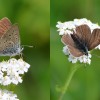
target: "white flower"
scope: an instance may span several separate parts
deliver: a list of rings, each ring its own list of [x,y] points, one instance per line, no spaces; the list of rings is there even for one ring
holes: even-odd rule
[[[100,51],[100,45],[99,45],[94,49],[99,49]]]
[[[78,58],[73,56],[73,55],[70,54],[68,60],[73,63],[76,63],[78,60]]]
[[[55,26],[60,29],[64,27],[64,24],[59,21],[56,23],[59,23]]]
[[[59,31],[59,35],[63,35],[65,31],[66,27],[65,29],[66,25],[65,27],[64,23],[58,22],[59,23],[55,26],[59,29],[56,31]]]
[[[13,94],[13,92],[6,90],[1,90],[0,88],[0,100],[20,100],[18,99],[16,94]]]
[[[91,57],[92,57],[90,53],[88,56],[85,55],[78,57],[78,60],[82,63],[86,63],[90,64],[91,62]]]
[[[22,76],[26,71],[27,73],[29,66],[30,68],[30,65],[21,59],[16,60],[15,58],[11,58],[10,60],[6,61],[4,61],[0,62],[0,84],[3,85],[8,85],[12,83],[17,85],[18,83],[22,83]]]
[[[70,30],[75,28],[75,24],[74,26],[73,21],[69,21],[64,23],[65,27],[65,29],[70,29]]]
[[[87,18],[84,18],[80,19],[75,19],[72,21],[62,22],[64,23],[60,22],[57,22],[56,28],[57,26],[58,30],[56,31],[59,31],[59,35],[67,34],[71,34],[74,32],[71,30],[75,30],[76,26],[83,25],[81,24],[86,24],[90,27],[91,31],[92,32],[95,28],[99,28],[100,30],[100,26],[97,24],[93,23],[89,20],[85,19]]]
[[[80,19],[74,19],[73,23],[74,23],[75,26],[78,26],[83,24],[92,25],[92,22],[91,21],[86,19],[87,18],[84,18]]]
[[[65,55],[69,55],[69,51],[67,46],[64,46],[63,49],[63,51]]]

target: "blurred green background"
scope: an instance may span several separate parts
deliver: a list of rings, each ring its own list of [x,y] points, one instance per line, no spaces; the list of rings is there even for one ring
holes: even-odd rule
[[[61,42],[61,38],[58,34],[56,26],[57,22],[59,21],[63,22],[75,19],[76,18],[86,18],[90,20],[95,23],[98,23],[100,26],[100,0],[58,0],[51,0],[50,9],[50,18],[51,27],[50,42],[50,56],[51,74],[51,100],[58,100],[59,96],[59,92],[56,89],[57,86],[63,86],[66,80],[68,73],[70,69],[70,66],[73,66],[73,64],[69,63],[66,56],[64,55],[62,51],[63,45]],[[63,99],[64,100],[100,100],[100,58],[96,57],[97,56],[92,56],[92,61],[90,67],[89,65],[83,66],[79,69],[77,71],[74,76],[66,93]],[[94,54],[100,56],[100,51],[98,50],[91,52]]]
[[[32,45],[33,47],[34,48],[24,47],[23,54],[23,59],[31,65],[30,69],[29,69],[28,73],[25,74],[23,81],[23,83],[16,86],[16,91],[13,92],[16,94],[17,94],[19,99],[22,100],[49,100],[50,96],[50,90],[49,65],[49,38],[50,14],[50,5],[49,0],[0,0],[0,19],[4,17],[8,17],[11,21],[14,25],[14,23],[18,23],[19,29],[20,30],[21,42],[22,45]]]

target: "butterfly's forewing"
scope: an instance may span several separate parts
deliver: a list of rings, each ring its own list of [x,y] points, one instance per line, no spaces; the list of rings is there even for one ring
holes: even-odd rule
[[[94,29],[91,35],[88,45],[88,50],[92,50],[93,49],[100,44],[100,29]]]
[[[20,43],[19,31],[18,26],[19,25],[16,24],[12,25],[12,27],[0,38],[2,39],[6,39],[7,41],[11,41],[15,43],[13,44],[18,43]]]
[[[80,39],[81,40],[86,43],[88,43],[89,40],[91,35],[91,31],[89,27],[90,26],[83,24],[85,25],[81,25],[77,27],[76,28],[76,33],[77,35]]]
[[[68,45],[75,46],[74,42],[70,35],[68,34],[64,34],[61,39],[61,41],[62,41],[64,45]]]
[[[12,25],[9,19],[5,17],[4,18],[0,20],[0,37],[9,30]]]
[[[0,46],[2,49],[0,49],[0,54],[4,55],[2,54],[6,55],[10,55],[8,56],[17,54],[18,51],[16,50],[20,49],[20,42],[19,31],[18,26],[19,25],[16,24],[12,25],[12,27],[1,37],[0,42]],[[3,47],[1,47],[1,46],[2,46]]]
[[[61,40],[63,40],[61,41],[65,44],[63,45],[67,45],[70,52],[74,57],[78,57],[83,55],[83,53],[78,49],[76,47],[72,38],[67,34],[65,35],[63,35]]]

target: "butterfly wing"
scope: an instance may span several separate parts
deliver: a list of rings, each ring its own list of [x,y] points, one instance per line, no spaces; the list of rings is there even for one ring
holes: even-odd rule
[[[15,45],[16,43],[19,44],[20,42],[19,29],[17,24],[16,24],[12,25],[12,27],[0,38],[2,39],[6,39],[8,41],[12,41]]]
[[[91,31],[89,27],[90,26],[83,24],[85,25],[81,25],[77,27],[76,28],[76,33],[77,35],[80,39],[81,40],[86,43],[88,43],[89,40],[91,35]]]
[[[1,38],[0,41],[0,48],[3,48],[1,49],[0,50],[0,54],[1,54],[5,56],[6,55],[11,56],[12,55],[16,55],[18,52],[19,54],[18,49],[20,49],[20,42],[19,31],[18,26],[19,25],[15,24],[13,25],[12,26]]]
[[[69,50],[71,54],[75,57],[79,57],[83,55],[84,55],[80,50],[72,46],[68,45]]]
[[[73,40],[70,36],[69,34],[64,35],[66,34],[64,34],[61,39],[61,41],[65,44],[63,45],[67,45],[70,52],[74,57],[79,57],[83,55],[83,53],[75,47],[74,41]]]
[[[64,45],[68,45],[75,46],[74,42],[70,35],[68,34],[64,34],[61,39],[61,40]]]
[[[88,45],[88,50],[91,50],[100,44],[100,29],[94,29],[91,35]]]
[[[9,19],[5,17],[4,18],[0,20],[0,37],[9,30],[9,29],[12,25]]]

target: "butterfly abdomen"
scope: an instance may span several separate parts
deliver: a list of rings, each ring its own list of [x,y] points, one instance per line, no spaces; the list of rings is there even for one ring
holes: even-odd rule
[[[80,51],[86,55],[88,55],[88,49],[86,44],[85,41],[80,40],[80,38],[75,34],[71,34],[71,36],[75,44],[76,48],[80,50]]]

